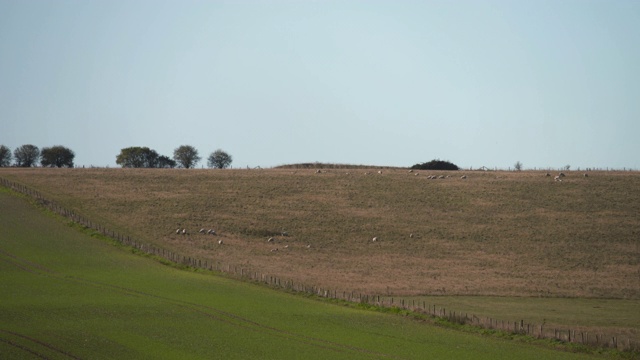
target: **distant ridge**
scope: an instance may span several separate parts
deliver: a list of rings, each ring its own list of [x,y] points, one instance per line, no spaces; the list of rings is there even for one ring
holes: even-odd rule
[[[405,169],[406,167],[383,166],[371,165],[338,164],[328,163],[312,162],[314,163],[304,163],[290,164],[280,165],[273,168],[277,169]]]

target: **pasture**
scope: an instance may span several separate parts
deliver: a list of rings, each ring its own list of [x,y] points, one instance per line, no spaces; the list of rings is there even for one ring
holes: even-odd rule
[[[407,318],[337,306],[287,294],[259,286],[227,279],[209,273],[181,271],[153,260],[132,254],[116,244],[87,233],[53,215],[46,215],[23,199],[3,190],[0,194],[0,337],[0,358],[7,359],[134,359],[245,359],[249,358],[362,359],[384,358],[401,359],[445,358],[466,359],[537,358],[572,359],[592,358],[585,355],[561,352],[499,339],[461,333],[424,324]]]
[[[30,186],[56,202],[114,230],[187,256],[229,264],[295,281],[331,289],[399,297],[437,297],[455,304],[454,299],[479,299],[512,298],[523,305],[518,312],[564,325],[621,329],[637,337],[640,287],[640,176],[634,172],[590,172],[588,178],[571,171],[560,183],[540,172],[439,172],[398,170],[332,169],[317,173],[312,169],[225,170],[89,169],[0,169],[0,176]],[[622,309],[629,322],[617,323],[606,322],[613,315],[586,302],[580,315],[547,316],[553,310],[535,305],[535,299],[564,301],[560,308],[573,309],[580,299],[613,301],[604,309]],[[217,237],[197,233],[200,228],[216,228]],[[189,235],[176,235],[176,228],[189,229]],[[427,179],[427,175],[452,175],[443,179]],[[480,307],[491,313],[491,306]]]

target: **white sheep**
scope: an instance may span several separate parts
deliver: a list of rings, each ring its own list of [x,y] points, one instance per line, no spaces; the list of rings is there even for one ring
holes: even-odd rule
[[[560,176],[555,176],[554,179],[556,181],[560,181],[561,182],[562,181]]]
[[[177,229],[176,232],[176,234],[180,234],[181,230],[182,229]]]
[[[209,229],[207,232],[207,234],[215,235],[217,234],[215,230],[213,229]]]
[[[205,234],[203,233],[205,233],[205,229],[203,228],[202,227],[199,231],[199,233]]]
[[[187,230],[186,229],[182,229],[182,235],[187,235]]]
[[[274,242],[275,239],[272,237],[271,237],[267,239],[267,242]]]
[[[467,179],[467,176],[466,175],[462,175],[461,178],[462,179]]]
[[[220,245],[224,244],[223,243],[223,240],[219,240],[218,243]]]
[[[378,237],[373,237],[372,241],[374,242],[378,241]]]

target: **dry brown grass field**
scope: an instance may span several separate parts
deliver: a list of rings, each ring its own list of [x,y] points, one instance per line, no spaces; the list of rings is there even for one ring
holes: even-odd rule
[[[183,255],[240,266],[245,269],[326,288],[374,294],[406,296],[425,295],[463,295],[640,299],[640,174],[633,172],[590,172],[587,178],[580,172],[569,172],[561,183],[539,171],[507,172],[449,172],[400,170],[331,169],[318,173],[313,169],[217,170],[147,169],[23,169],[0,169],[0,176],[32,187],[58,203],[110,228]],[[198,234],[200,228],[216,229],[218,236]],[[176,228],[187,228],[189,236],[175,235]],[[428,175],[451,175],[443,179],[427,179]]]

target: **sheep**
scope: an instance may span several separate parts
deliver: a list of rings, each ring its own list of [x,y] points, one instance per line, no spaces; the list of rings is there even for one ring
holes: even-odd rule
[[[180,234],[181,230],[181,229],[178,228],[176,231],[176,234]]]
[[[316,172],[316,174],[318,174],[322,172],[320,169],[317,169]]]
[[[281,233],[281,235],[287,237],[285,236],[289,236],[288,232],[284,231]]]
[[[412,233],[408,236],[411,238],[415,237],[414,236],[414,234]]]
[[[562,172],[560,172],[558,176],[561,177],[565,177],[566,175]]]
[[[311,248],[311,244],[307,244],[306,247],[306,248],[310,249]]]
[[[545,176],[548,177],[552,176],[551,175],[551,174],[547,172]]]
[[[271,237],[267,239],[267,242],[274,242],[275,239],[272,237]]]
[[[407,172],[412,173],[413,173],[413,170],[411,169]]]
[[[223,240],[219,240],[218,243],[220,245],[224,244],[223,243]]]
[[[466,175],[462,175],[461,178],[462,179],[467,179],[467,176]]]
[[[277,252],[278,250],[278,248],[275,248],[271,249],[271,252]]]
[[[187,235],[188,234],[186,229],[182,229],[182,235]]]
[[[289,245],[285,245],[284,248],[287,249],[288,249]]]
[[[583,176],[585,177],[588,177],[588,174],[586,173],[585,172]]]
[[[216,231],[213,229],[210,229],[206,232],[208,233],[206,234],[217,235]]]
[[[560,176],[556,176],[555,175],[554,180],[557,181],[561,182],[562,181]]]
[[[382,171],[378,171],[378,174],[382,174]]]
[[[372,242],[374,242],[378,241],[378,237],[373,237]]]
[[[446,177],[443,175],[441,175],[437,178],[439,179],[443,179]]]
[[[199,231],[199,233],[204,234],[205,233],[205,229],[203,228],[202,227]]]

